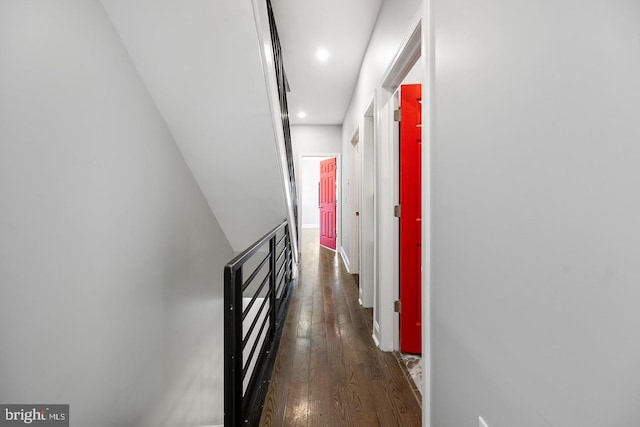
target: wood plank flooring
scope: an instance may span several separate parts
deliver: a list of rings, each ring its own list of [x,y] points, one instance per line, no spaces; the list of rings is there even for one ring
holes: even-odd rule
[[[299,282],[292,290],[290,306],[260,423],[261,426],[403,426],[421,426],[421,406],[395,355],[378,350],[371,337],[371,310],[365,310],[358,304],[358,286],[346,271],[338,254],[318,246],[318,231],[303,229],[303,248]]]

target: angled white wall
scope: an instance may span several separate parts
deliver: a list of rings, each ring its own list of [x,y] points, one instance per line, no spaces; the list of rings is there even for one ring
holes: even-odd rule
[[[194,175],[234,250],[241,251],[287,217],[276,139],[261,57],[259,40],[251,0],[226,0],[210,2],[195,0],[177,1],[167,0],[101,0]]]
[[[640,185],[640,95],[640,7],[637,1],[514,1],[431,0],[435,32],[435,122],[432,150],[433,237],[432,278],[433,338],[433,427],[477,425],[480,414],[490,426],[542,426],[623,427],[640,425],[639,385],[640,275],[639,251]]]
[[[72,426],[192,426],[222,423],[222,266],[234,253],[99,1],[61,0],[53,2],[0,0],[0,342],[0,403],[70,403]]]

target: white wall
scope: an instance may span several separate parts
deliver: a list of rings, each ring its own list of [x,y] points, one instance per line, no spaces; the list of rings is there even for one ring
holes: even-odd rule
[[[433,0],[435,31],[435,124],[432,148],[433,240],[432,274],[433,342],[433,426],[475,426],[481,414],[490,426],[626,427],[640,425],[640,338],[640,285],[639,249],[640,187],[640,95],[640,4],[636,1],[514,1]]]
[[[70,403],[72,425],[97,427],[104,426],[162,425],[189,426],[222,423],[222,266],[232,255],[231,248],[99,2],[95,1],[61,0],[54,2],[0,0],[0,263],[0,402],[45,403]]]
[[[291,128],[292,148],[294,159],[299,160],[300,155],[321,155],[331,153],[341,153],[341,143],[342,127],[335,125],[293,125]],[[296,178],[299,178],[299,165],[296,161]]]

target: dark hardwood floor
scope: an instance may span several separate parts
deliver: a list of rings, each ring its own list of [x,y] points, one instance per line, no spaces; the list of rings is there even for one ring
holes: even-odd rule
[[[359,306],[357,285],[341,263],[340,256],[329,250],[318,247],[318,230],[303,230],[303,247],[299,282],[293,289],[290,306],[260,423],[261,426],[421,426],[421,407],[396,357],[391,353],[380,352],[371,338],[371,312]]]

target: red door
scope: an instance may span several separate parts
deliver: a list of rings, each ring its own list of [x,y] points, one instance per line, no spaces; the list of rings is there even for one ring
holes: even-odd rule
[[[402,352],[411,353],[421,353],[421,235],[422,231],[421,220],[421,84],[401,85],[400,155],[400,298],[401,303],[400,318],[400,346]]]
[[[320,162],[320,245],[336,250],[336,239],[337,235],[336,230],[336,158],[332,158]]]

